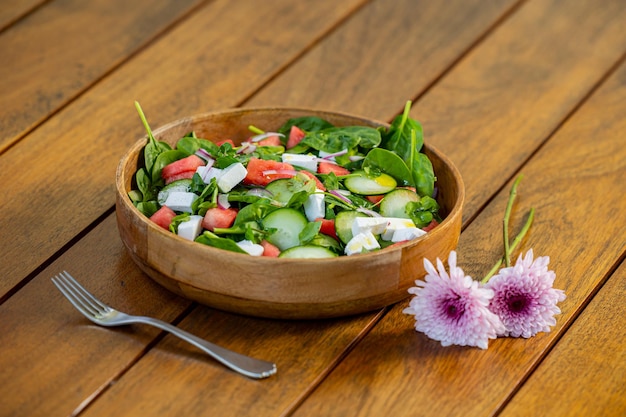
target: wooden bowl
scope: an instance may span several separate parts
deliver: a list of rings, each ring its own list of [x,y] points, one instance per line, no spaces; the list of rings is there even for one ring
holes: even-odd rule
[[[121,159],[116,174],[116,214],[120,236],[132,258],[143,271],[162,286],[184,297],[215,308],[231,312],[268,318],[311,319],[351,315],[381,308],[407,298],[407,289],[424,276],[423,259],[447,258],[450,251],[456,248],[460,233],[464,195],[464,186],[460,175],[449,159],[431,146],[425,144],[425,151],[433,163],[438,189],[437,199],[445,217],[442,223],[425,236],[396,247],[370,253],[329,259],[288,259],[257,257],[226,251],[183,239],[157,226],[135,208],[128,196],[141,152],[146,142],[145,138],[137,142]],[[238,143],[249,136],[248,126],[252,124],[268,131],[276,130],[289,118],[314,115],[325,119],[338,126],[354,125],[389,126],[382,122],[335,112],[288,108],[242,108],[204,114],[177,120],[154,131],[155,138],[173,144],[188,132],[195,131],[199,136],[217,141],[228,137]]]

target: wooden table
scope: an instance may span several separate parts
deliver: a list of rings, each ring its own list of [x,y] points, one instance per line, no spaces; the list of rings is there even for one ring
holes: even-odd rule
[[[27,0],[0,2],[0,254],[0,416],[384,416],[620,416],[626,413],[625,289],[626,217],[626,3],[622,0],[447,0],[318,0],[314,2],[237,0]],[[413,318],[401,312],[409,301],[355,317],[314,321],[279,321],[228,314],[180,298],[159,287],[133,264],[117,234],[114,210],[114,175],[121,154],[144,133],[132,103],[139,99],[154,127],[181,117],[224,108],[281,105],[337,110],[388,121],[401,111],[407,99],[414,100],[411,115],[423,123],[426,140],[447,154],[459,167],[467,187],[463,229],[458,249],[460,266],[471,276],[483,276],[501,252],[501,220],[512,179],[524,175],[513,212],[513,229],[520,226],[529,207],[536,207],[536,221],[521,249],[550,256],[558,287],[568,294],[553,330],[529,339],[498,338],[485,350],[442,346],[413,330]],[[65,268],[108,303],[128,312],[158,317],[230,349],[278,363],[278,375],[264,380],[252,380],[233,373],[182,341],[145,326],[106,329],[89,324],[56,290],[49,279]]]

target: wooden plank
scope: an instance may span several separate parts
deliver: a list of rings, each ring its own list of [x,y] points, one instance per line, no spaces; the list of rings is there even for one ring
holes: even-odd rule
[[[440,344],[413,330],[413,318],[402,313],[408,302],[397,304],[297,411],[294,415],[398,415],[493,415],[505,404],[510,394],[524,381],[566,328],[568,323],[585,304],[626,250],[623,237],[626,232],[626,213],[623,209],[626,189],[623,180],[626,170],[626,149],[623,145],[623,132],[626,127],[622,109],[626,100],[626,65],[618,72],[575,114],[523,168],[524,177],[513,213],[514,225],[517,229],[531,206],[537,210],[533,227],[523,246],[524,251],[532,247],[536,256],[551,256],[550,268],[557,272],[555,287],[566,290],[567,299],[559,305],[563,313],[557,317],[557,326],[549,333],[542,333],[530,339],[502,338],[491,342],[488,350],[458,347],[443,348]],[[471,276],[481,278],[501,254],[501,224],[508,193],[507,186],[462,234],[459,246],[459,265]],[[570,405],[560,400],[564,415],[571,415],[577,408],[576,400]],[[589,350],[590,360],[602,360],[601,353]],[[596,196],[601,196],[601,204],[590,203]],[[622,284],[613,284],[618,292]]]
[[[5,0],[0,3],[0,31],[4,30],[7,27],[42,4],[46,2],[46,0]]]
[[[134,99],[141,102],[153,127],[181,117],[218,108],[233,107],[270,78],[305,48],[353,11],[361,0],[321,1],[312,9],[305,4],[282,0],[259,9],[257,13],[250,13],[251,3],[241,2],[215,1],[173,32],[96,86],[0,157],[3,169],[0,173],[0,210],[4,213],[20,213],[20,224],[25,227],[11,239],[1,239],[0,246],[3,260],[0,264],[0,275],[8,277],[0,282],[0,301],[10,289],[105,212],[114,205],[114,180],[117,163],[128,148],[145,133],[133,105]],[[286,21],[298,21],[298,25],[276,25],[271,31],[259,30],[259,22],[272,21],[277,15]],[[0,230],[14,230],[16,218],[3,215],[0,219]],[[175,61],[164,59],[172,49],[180,53]],[[31,167],[27,176],[14,176],[15,170]],[[66,218],[69,210],[74,213],[71,219]]]
[[[64,258],[54,263],[14,296],[0,306],[0,345],[2,349],[0,356],[0,407],[3,415],[41,416],[68,415],[86,398],[104,388],[126,369],[159,333],[156,329],[139,326],[112,331],[90,324],[61,294],[50,281],[50,277],[66,269],[88,289],[106,302],[115,301],[115,307],[130,313],[156,316],[171,322],[191,303],[165,290],[150,280],[136,268],[119,239],[113,216],[100,225],[79,244],[74,246]]]
[[[288,68],[265,88],[257,93],[247,102],[246,106],[278,105],[317,108],[339,111],[385,120],[389,120],[403,109],[406,101],[420,94],[435,81],[519,2],[514,0],[480,1],[451,0],[443,8],[440,3],[429,1],[401,0],[389,2],[379,0],[371,2],[335,31],[331,37],[316,45],[300,60]]]
[[[466,183],[465,219],[470,219],[515,171],[578,104],[601,77],[623,55],[626,36],[623,26],[626,4],[619,0],[605,0],[602,7],[583,1],[551,0],[523,5],[488,38],[488,47],[476,47],[413,106],[412,116],[423,123],[425,139],[448,155],[461,171]],[[391,117],[386,109],[393,108],[400,112],[405,100],[419,96],[441,75],[442,66],[452,64],[467,45],[458,41],[474,42],[481,31],[466,19],[473,18],[482,24],[482,30],[506,8],[506,4],[470,6],[466,3],[449,5],[450,15],[434,17],[430,14],[441,6],[431,1],[415,6],[413,2],[387,4],[376,2],[358,12],[365,24],[355,19],[336,31],[335,36],[320,44],[250,101],[247,105],[264,105],[280,103],[302,106],[319,106],[320,94],[325,94],[323,107],[384,119]],[[407,35],[390,43],[386,41],[401,27]],[[432,30],[429,21],[446,29],[441,32]],[[333,91],[348,93],[328,95],[329,85]],[[383,23],[390,20],[398,25],[387,27]],[[512,143],[509,149],[500,145],[503,141]],[[414,6],[416,14],[407,12]],[[377,30],[369,30],[375,23]]]
[[[626,349],[623,336],[626,325],[626,305],[623,301],[623,297],[626,292],[626,265],[622,264],[603,287],[560,341],[502,412],[501,417],[540,415],[561,416],[588,415],[620,416],[626,414]]]
[[[206,308],[200,308],[181,324],[203,336],[221,343],[232,343],[231,347],[269,359],[274,359],[278,362],[279,374],[275,379],[255,382],[244,379],[199,355],[189,358],[173,352],[190,352],[188,347],[169,337],[159,344],[157,349],[141,360],[117,382],[117,375],[132,352],[137,353],[137,346],[121,345],[123,360],[117,361],[109,369],[90,372],[85,375],[87,385],[81,392],[84,398],[89,398],[95,385],[97,392],[110,382],[115,382],[111,391],[106,393],[105,401],[121,401],[120,405],[131,407],[142,406],[155,413],[180,413],[187,405],[197,410],[218,409],[227,414],[240,415],[246,406],[253,406],[262,413],[273,415],[278,410],[291,410],[325,376],[363,331],[367,331],[372,319],[371,315],[341,320],[305,323],[298,322],[262,321],[230,315],[220,315]],[[118,96],[146,74],[142,71],[152,60],[141,58],[142,65],[136,74],[121,72],[124,76],[115,81],[130,79],[118,88],[112,83],[93,90],[96,98],[91,98],[92,92],[76,104],[93,110],[97,103],[112,99],[111,110],[101,110],[102,117],[114,119],[108,124],[128,118],[120,114]],[[207,93],[208,97],[189,94],[190,100],[202,100],[192,103],[161,98],[154,94],[145,93],[150,98],[162,106],[155,106],[155,113],[164,121],[171,117],[165,110],[180,106],[191,105],[200,107],[218,100],[217,105],[228,104],[228,97],[221,96],[213,97]],[[111,244],[111,238],[117,243],[117,239],[102,231],[111,226],[112,216],[106,220],[108,226],[104,225],[89,233],[90,242],[80,242],[58,261],[71,265],[76,257],[87,258],[75,253],[84,244],[94,245],[94,250],[111,251],[105,247]],[[235,91],[245,91],[251,84],[237,83],[243,74],[250,74],[250,68],[258,68],[259,64],[268,65],[262,53],[257,51],[262,61],[251,63],[249,67],[242,65],[242,72],[233,74],[229,81],[215,87],[224,92],[228,86]],[[185,388],[185,392],[176,394],[185,397],[185,401],[171,401],[171,410],[154,410],[151,400],[154,396],[173,395],[172,385],[174,380]],[[41,280],[47,280],[48,271],[53,271],[52,266],[8,300],[23,309],[31,296],[26,290],[38,285]],[[54,131],[63,131],[59,127],[90,113],[79,110],[73,112],[69,110],[57,116],[69,120],[58,124],[55,118],[45,125],[56,124]],[[62,366],[78,367],[74,359],[65,365],[56,353],[35,361],[33,368],[43,361],[48,364],[60,363],[50,375],[55,375]],[[129,391],[135,392],[142,401],[130,406],[126,401],[127,394],[117,390],[123,383]],[[99,400],[87,409],[87,413],[97,414],[103,411],[109,415],[111,405],[103,406]],[[123,296],[131,306],[139,297],[154,298],[149,294],[138,294],[130,293]],[[91,267],[81,264],[71,269],[78,276],[87,276]],[[249,332],[255,328],[263,338],[261,342],[254,340],[242,340]],[[166,67],[162,78],[151,79],[164,83],[169,78],[175,78],[172,69]],[[43,380],[46,385],[41,396],[47,398],[58,394]],[[74,351],[98,352],[99,347],[90,344]],[[225,27],[232,27],[228,22],[228,14],[224,11],[225,26],[217,28],[217,33],[223,33]],[[109,276],[120,276],[118,271],[110,271],[97,280],[107,280]],[[143,371],[151,375],[149,384],[145,384],[142,378]],[[239,21],[243,33],[250,33],[245,22]],[[127,130],[133,130],[134,117],[130,117],[131,121],[126,123]],[[71,398],[63,397],[70,403],[76,401],[77,407],[80,395]],[[190,373],[195,376],[197,371],[202,375],[195,380],[185,376]],[[239,68],[241,63],[236,55],[233,59],[235,68]],[[104,160],[112,157],[107,149],[101,156]],[[239,10],[233,10],[233,17],[246,15]],[[7,363],[18,352],[14,351],[4,359]],[[34,325],[23,332],[38,333]],[[16,340],[28,346],[23,334]],[[179,40],[176,46],[185,45],[189,38]],[[181,83],[188,82],[183,79],[186,74],[177,73]],[[261,73],[269,73],[273,67],[269,64]],[[146,52],[150,59],[158,55],[158,50],[153,53]],[[103,177],[102,181],[108,186],[111,181],[109,177]],[[395,107],[386,110],[389,117],[395,112]],[[98,189],[97,179],[91,179],[91,185]],[[337,8],[337,2],[328,2],[328,7]],[[80,166],[80,157],[71,161]],[[69,204],[81,204],[82,200],[77,199]],[[107,138],[99,139],[114,147]],[[182,108],[181,114],[188,114],[189,109]],[[103,93],[106,97],[98,98],[96,93]],[[150,85],[145,85],[141,89],[150,90]],[[140,135],[140,126],[133,131]],[[329,9],[320,11],[328,16]],[[151,114],[150,108],[144,104],[144,108]],[[7,375],[5,381],[11,381],[11,375]],[[224,68],[218,66],[212,73]],[[96,130],[105,128],[96,124]],[[54,337],[48,342],[56,343]],[[438,26],[433,22],[433,31]],[[40,386],[31,389],[40,391]],[[206,395],[214,390],[215,395]],[[291,37],[288,44],[295,42]],[[196,82],[203,79],[198,75]],[[173,39],[178,39],[175,31]],[[163,368],[163,363],[168,363],[167,367]],[[70,132],[69,137],[73,136],[75,132]],[[165,368],[165,374],[159,370]],[[69,150],[67,155],[74,154]],[[118,134],[125,133],[121,129]],[[144,388],[153,387],[148,391]],[[104,149],[102,144],[98,149]],[[320,8],[325,4],[319,3]],[[36,410],[29,410],[33,414]]]
[[[148,42],[191,9],[199,4],[201,0],[121,1],[97,0],[86,2],[78,0],[56,0],[45,5],[10,28],[0,36],[0,49],[4,62],[0,69],[0,109],[0,153],[30,130],[70,101],[109,71]]]

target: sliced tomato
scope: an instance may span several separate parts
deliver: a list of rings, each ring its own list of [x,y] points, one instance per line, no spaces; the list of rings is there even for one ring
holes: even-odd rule
[[[293,148],[294,147],[301,142],[301,141],[306,135],[306,133],[301,129],[294,125],[291,128],[289,136],[287,143],[287,149]]]
[[[169,230],[169,225],[171,224],[172,220],[176,215],[176,214],[173,210],[166,206],[163,206],[153,214],[150,219],[159,226],[165,229],[165,230]]]
[[[180,174],[184,172],[195,172],[199,166],[204,166],[205,162],[199,157],[195,155],[191,155],[189,156],[173,162],[162,168],[161,175],[166,181],[170,178]]]
[[[337,240],[338,240],[338,236],[337,236],[335,227],[335,223],[334,219],[330,219],[318,218],[315,220],[321,222],[320,233],[330,236]]]
[[[238,209],[233,208],[224,209],[217,207],[207,210],[207,211],[202,222],[202,227],[211,231],[212,231],[216,228],[227,228],[231,227],[234,222],[238,212]]]
[[[349,170],[339,165],[328,162],[318,162],[318,173],[323,174],[327,174],[331,172],[335,173],[335,175],[339,176],[351,174]]]
[[[374,204],[378,204],[384,197],[386,195],[383,194],[379,195],[368,195],[364,197],[369,201]]]
[[[272,136],[270,136],[264,139],[257,142],[256,143],[257,146],[281,146],[282,144],[280,140],[280,137],[276,135]]]
[[[191,179],[194,175],[196,171],[194,170],[192,171],[186,171],[179,173],[180,174],[170,176],[165,179],[165,183],[166,185],[172,182],[182,179]]]
[[[225,143],[229,143],[234,149],[235,145],[232,139],[225,139],[223,140],[217,141],[216,144],[218,146],[220,146]]]
[[[278,257],[280,253],[280,249],[266,240],[264,240],[260,242],[261,246],[263,246],[264,250],[262,256],[271,257]]]
[[[247,165],[247,174],[243,181],[244,184],[253,185],[265,186],[274,180],[281,178],[290,178],[294,176],[294,168],[291,164],[270,160],[264,160],[257,158],[251,158]],[[277,171],[277,173],[265,173],[268,171]]]
[[[435,220],[434,219],[427,225],[421,229],[427,232],[428,232],[435,228],[439,223]]]
[[[315,180],[316,184],[316,188],[323,191],[326,191],[326,189],[322,182],[313,174],[311,172],[304,170],[299,171],[299,172],[309,177],[310,178]]]

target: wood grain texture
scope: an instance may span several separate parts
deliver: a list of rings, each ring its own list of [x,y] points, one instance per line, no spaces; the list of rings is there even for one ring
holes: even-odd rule
[[[46,0],[5,0],[0,3],[0,31],[1,31],[11,24],[18,20],[40,5],[46,2]]]
[[[626,292],[626,268],[624,264],[610,276],[608,281],[587,307],[549,355],[515,395],[500,415],[504,417],[537,415],[564,416],[583,415],[622,416],[626,414],[626,348],[624,344],[624,330],[626,326],[626,305],[623,301],[623,297]]]
[[[85,399],[105,388],[127,369],[158,334],[158,330],[143,326],[135,326],[113,330],[94,326],[76,310],[53,285],[49,278],[66,269],[88,289],[104,301],[123,311],[135,314],[155,316],[167,321],[173,321],[191,303],[165,290],[143,275],[132,263],[118,237],[114,219],[110,218],[95,229],[60,260],[54,263],[0,307],[0,345],[2,349],[0,360],[0,414],[4,416],[37,416],[70,415]]]
[[[523,246],[524,251],[533,247],[535,256],[551,256],[550,268],[558,274],[554,286],[565,290],[567,298],[560,306],[564,314],[557,316],[557,325],[551,333],[542,333],[530,339],[504,338],[491,342],[488,351],[458,347],[445,348],[412,329],[412,318],[401,313],[406,304],[398,303],[294,415],[374,415],[421,416],[492,415],[505,406],[509,396],[534,368],[563,331],[566,324],[586,303],[625,251],[626,213],[624,206],[626,155],[622,133],[626,126],[621,109],[626,99],[626,66],[607,82],[549,141],[523,168],[524,176],[513,215],[517,224],[532,206],[537,210],[533,227]],[[471,276],[482,277],[501,253],[501,223],[508,194],[507,187],[496,198],[462,234],[459,246],[459,265]],[[578,406],[576,400],[570,403],[562,401],[558,404],[567,411],[574,412]],[[602,195],[602,204],[589,204],[590,194]],[[590,348],[587,354],[599,356]]]
[[[389,120],[402,110],[406,101],[420,94],[497,22],[517,2],[513,0],[479,1],[454,0],[446,2],[446,8],[437,2],[417,0],[371,1],[329,37],[315,46],[247,102],[247,106],[273,105],[320,108],[357,114],[381,120]]]
[[[120,1],[96,0],[88,2],[77,0],[56,0],[45,5],[0,35],[0,50],[4,63],[0,67],[0,109],[0,153],[36,125],[73,99],[91,84],[140,48],[200,2],[199,0]]]
[[[249,415],[264,416],[285,415],[334,367],[354,341],[376,321],[376,315],[365,315],[341,319],[302,322],[254,319],[219,313],[201,306],[179,325],[207,339],[217,340],[233,349],[264,359],[276,361],[278,373],[270,378],[262,380],[251,380],[236,374],[213,362],[175,339],[168,336],[145,356],[114,386],[92,404],[84,415],[89,417],[114,415],[125,416],[141,415],[146,416],[219,415],[224,417]]]
[[[468,203],[465,212],[465,216],[473,216],[487,198],[494,194],[501,185],[502,178],[510,178],[518,168],[578,105],[595,85],[625,53],[626,35],[622,22],[626,20],[626,3],[620,0],[603,0],[601,8],[595,2],[550,0],[525,3],[482,44],[463,59],[456,68],[414,106],[412,115],[423,122],[426,138],[452,158],[467,182]],[[506,141],[510,146],[501,146]]]
[[[245,2],[216,1],[157,43],[73,103],[0,157],[0,193],[4,196],[0,202],[0,210],[7,213],[20,212],[22,224],[31,225],[11,239],[0,240],[0,252],[3,258],[0,273],[8,277],[0,282],[0,297],[114,204],[114,182],[116,166],[127,149],[145,133],[133,105],[134,100],[140,100],[151,124],[156,127],[172,120],[218,108],[233,107],[312,42],[323,34],[360,3],[356,0],[338,2],[331,0],[317,2],[315,9],[309,9],[306,4],[280,0],[269,4],[256,14],[249,13],[249,4]],[[298,26],[277,25],[270,33],[258,30],[258,21],[271,21],[275,15],[288,20],[298,20]],[[13,228],[13,218],[4,215],[0,220],[0,229],[7,230]],[[34,167],[27,176],[14,176],[14,171],[25,166]],[[163,59],[174,49],[179,53],[177,60]],[[67,213],[72,212],[70,222]]]

